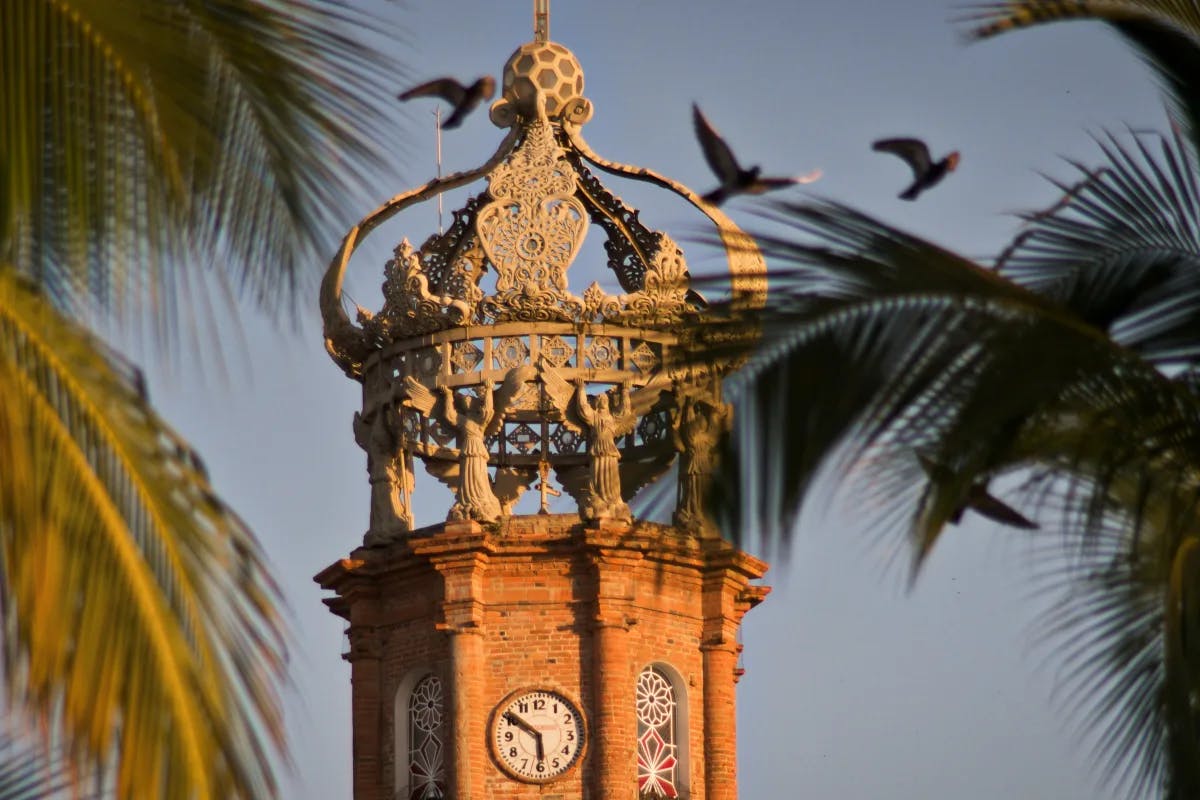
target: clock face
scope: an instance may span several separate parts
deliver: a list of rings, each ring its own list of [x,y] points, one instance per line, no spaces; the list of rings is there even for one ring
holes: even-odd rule
[[[575,705],[557,692],[539,689],[519,690],[501,702],[494,714],[492,736],[494,752],[499,762],[510,775],[524,781],[545,782],[562,777],[583,755],[586,733],[582,715]]]

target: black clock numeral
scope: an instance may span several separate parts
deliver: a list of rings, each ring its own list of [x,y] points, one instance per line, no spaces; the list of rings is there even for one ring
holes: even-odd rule
[[[546,766],[544,761],[538,761],[536,765],[536,771],[539,773],[544,773]]]
[[[564,746],[561,751],[562,755],[569,756],[570,752],[570,747],[568,746]],[[557,758],[556,761],[557,763]]]
[[[533,702],[533,706],[534,710],[544,710],[546,703],[544,699],[535,699]]]
[[[528,767],[529,759],[521,759],[521,771],[528,771]]]
[[[564,714],[563,722],[566,724],[570,724],[572,721],[572,715],[569,713]]]
[[[509,750],[509,756],[513,758],[517,756],[518,752],[516,747],[511,747]]]
[[[558,758],[554,758],[552,762],[552,768],[557,770],[560,766],[560,761]]]
[[[573,731],[567,731],[566,734],[567,741],[570,742],[575,740],[575,735]]]
[[[504,735],[504,741],[508,742],[512,741],[514,737],[512,731],[506,731]]]
[[[559,709],[558,703],[554,703],[552,707],[552,713],[553,713],[557,714]]]
[[[529,708],[529,704],[525,702],[518,702],[518,711],[521,713],[528,713],[530,709]]]

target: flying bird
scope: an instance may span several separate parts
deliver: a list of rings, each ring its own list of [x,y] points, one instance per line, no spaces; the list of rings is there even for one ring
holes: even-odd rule
[[[821,171],[817,170],[805,175],[794,177],[760,177],[761,167],[755,166],[745,170],[739,165],[728,145],[703,115],[698,106],[693,103],[693,118],[694,128],[706,160],[720,182],[718,188],[703,196],[704,200],[718,206],[725,200],[737,194],[756,194],[797,184],[811,183],[821,178]]]
[[[950,522],[958,524],[966,510],[972,510],[981,515],[996,522],[1024,530],[1038,530],[1039,525],[993,495],[987,490],[988,483],[985,478],[972,483],[949,518]],[[918,460],[926,473],[934,481],[944,480],[952,476],[949,469],[936,463],[924,455],[918,454]]]
[[[453,78],[447,77],[432,80],[412,88],[399,95],[401,102],[420,97],[438,97],[453,106],[453,111],[442,124],[443,129],[457,128],[466,116],[485,100],[489,99],[495,94],[496,82],[493,77],[484,75],[469,86],[465,86]]]
[[[891,138],[875,141],[871,148],[876,151],[892,153],[905,161],[914,172],[914,182],[898,197],[908,200],[915,200],[921,192],[931,188],[943,179],[947,173],[954,170],[959,163],[960,155],[958,151],[953,151],[937,162],[933,162],[928,147],[921,140],[913,138]]]

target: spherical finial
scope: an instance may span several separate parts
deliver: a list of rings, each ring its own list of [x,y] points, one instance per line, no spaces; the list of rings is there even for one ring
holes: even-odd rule
[[[546,112],[549,117],[555,118],[573,110],[571,100],[583,99],[584,77],[582,67],[572,52],[558,43],[534,41],[523,45],[514,52],[504,67],[502,90],[504,99],[520,107],[526,107],[533,104],[538,89],[545,96]],[[573,123],[587,120],[572,119]]]

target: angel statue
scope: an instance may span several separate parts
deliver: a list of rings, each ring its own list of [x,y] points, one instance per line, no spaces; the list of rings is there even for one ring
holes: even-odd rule
[[[610,403],[611,390],[589,399],[584,381],[580,379],[576,381],[575,405],[579,417],[588,429],[588,450],[591,484],[591,499],[584,511],[584,519],[609,518],[631,520],[631,511],[622,498],[619,467],[620,453],[615,440],[633,431],[638,419],[632,412],[629,382],[622,383],[619,396],[620,407]]]
[[[508,407],[527,381],[537,374],[531,365],[511,369],[499,389],[491,382],[477,389],[475,397],[459,395],[449,387],[442,386],[439,397],[410,375],[405,378],[405,395],[408,403],[455,432],[458,451],[457,471],[441,470],[431,462],[426,465],[437,477],[450,483],[456,494],[456,500],[447,518],[451,520],[474,520],[482,522],[494,522],[506,512],[494,489],[489,471],[489,453],[485,439],[500,430]]]
[[[412,530],[413,524],[410,501],[413,482],[408,454],[399,449],[401,443],[397,434],[399,428],[395,406],[384,405],[365,417],[356,411],[353,422],[356,442],[367,452],[369,480],[371,487],[370,538],[386,537],[388,532]]]
[[[575,432],[585,435],[588,441],[588,479],[580,500],[580,515],[585,520],[607,518],[630,520],[632,515],[622,495],[617,439],[633,431],[640,417],[630,397],[630,386],[628,382],[622,384],[615,404],[610,397],[616,388],[590,399],[587,394],[585,382],[578,378],[572,387],[550,364],[544,363],[541,370],[543,384],[551,401],[550,415]],[[574,487],[567,485],[568,492]],[[659,395],[655,390],[654,399]]]
[[[694,531],[702,529],[705,525],[704,498],[713,469],[717,444],[732,415],[732,406],[722,403],[714,404],[689,397],[684,400],[671,428],[673,443],[680,456],[677,503],[673,518],[674,523],[682,529]]]

